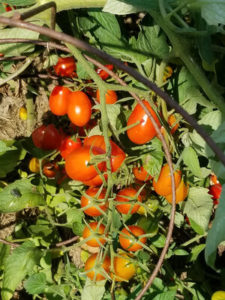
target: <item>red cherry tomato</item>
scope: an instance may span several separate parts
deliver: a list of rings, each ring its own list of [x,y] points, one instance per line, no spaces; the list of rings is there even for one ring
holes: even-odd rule
[[[105,95],[105,100],[106,104],[112,104],[116,103],[116,102],[118,98],[116,92],[112,90],[107,90],[107,93]],[[96,93],[96,100],[99,104],[100,102],[100,90],[98,89]]]
[[[100,68],[99,67],[96,71],[99,76],[104,80],[106,80],[110,75],[105,71]],[[108,64],[110,65],[105,65],[105,68],[106,66],[109,70],[113,70],[114,66],[113,68],[113,65],[112,65]]]
[[[54,150],[59,148],[61,143],[62,138],[62,134],[55,128],[54,124],[50,124],[48,125],[43,125],[34,130],[32,134],[32,138],[34,145],[38,148],[45,150]]]
[[[122,248],[129,251],[135,251],[139,250],[143,248],[143,246],[137,242],[137,240],[143,244],[145,244],[147,239],[148,238],[144,237],[139,238],[140,236],[145,234],[145,232],[141,227],[133,225],[128,226],[128,229],[124,228],[123,228],[119,236],[119,241]],[[137,237],[137,239],[133,238],[136,237]]]
[[[136,125],[127,130],[127,133],[128,137],[133,143],[138,144],[144,144],[148,142],[153,138],[156,136],[156,131],[152,123],[143,109],[140,104],[137,104],[134,109],[129,118],[128,119],[127,126],[130,126],[138,122],[140,123]],[[142,102],[151,114],[154,119],[160,128],[160,126],[161,126],[156,114],[148,102],[149,101],[143,100]]]
[[[68,176],[73,179],[79,181],[85,181],[90,180],[99,174],[97,172],[95,166],[90,164],[90,160],[96,155],[102,154],[105,152],[101,149],[96,147],[85,146],[77,149],[76,149],[67,156],[65,162],[65,169]],[[105,167],[105,162],[100,162],[97,166],[100,171]]]
[[[76,65],[75,61],[73,57],[67,57],[63,58],[59,58],[57,63],[54,67],[55,72],[58,76],[67,77],[75,77],[76,75],[75,71],[76,69]]]
[[[137,201],[142,202],[142,198],[140,194],[137,197],[138,190],[135,189],[131,187],[128,187],[121,190],[117,193],[116,198],[115,200],[118,202],[126,202],[128,203],[118,204],[117,203],[116,208],[120,213],[125,214],[129,214],[127,213],[134,214],[139,209],[140,205],[136,203]],[[135,200],[135,202],[131,201],[134,200]]]
[[[48,162],[44,164],[43,169],[43,173],[46,177],[51,178],[55,178],[57,174],[59,171],[59,167],[57,163],[55,162]]]
[[[67,113],[68,103],[68,97],[71,92],[68,88],[61,86],[56,86],[53,90],[50,96],[49,101],[49,106],[52,113],[59,116],[65,115]]]
[[[72,152],[76,149],[77,149],[83,146],[82,145],[80,138],[77,138],[72,136],[68,136],[64,138],[60,146],[59,150],[61,155],[64,159]]]
[[[5,11],[8,12],[14,10],[12,9],[16,9],[16,6],[10,6],[10,5],[6,3],[2,3],[5,5]]]
[[[88,97],[84,92],[80,91],[74,91],[76,92],[71,92],[69,96],[69,101],[67,113],[70,120],[74,125],[81,127],[85,126],[89,121],[91,117],[91,110],[92,108],[91,103]]]
[[[148,173],[144,168],[143,166],[139,167],[134,167],[132,170],[132,171],[134,175],[137,180],[144,181],[144,182],[149,180],[152,179],[152,176],[149,174]]]
[[[93,187],[89,187],[85,192],[85,193],[81,198],[81,207],[84,208],[88,206],[90,206],[84,210],[84,212],[85,214],[93,217],[101,216],[102,214],[101,210],[105,212],[108,206],[108,202],[105,202],[104,198],[105,199],[106,190],[104,187],[99,193],[99,188]],[[88,195],[89,197],[85,196]]]
[[[214,205],[217,205],[219,203],[219,199],[221,195],[222,190],[222,186],[219,182],[219,184],[215,184],[209,187],[209,194],[212,195],[212,199],[214,200]]]

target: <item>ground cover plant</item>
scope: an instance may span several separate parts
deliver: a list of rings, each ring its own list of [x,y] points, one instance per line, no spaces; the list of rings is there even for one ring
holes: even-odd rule
[[[153,300],[192,299],[225,299],[224,268],[224,244],[225,240],[224,147],[225,114],[224,97],[225,78],[223,69],[225,49],[225,1],[121,0],[66,1],[28,0],[9,0],[0,2],[0,96],[0,277],[1,299],[83,299]]]

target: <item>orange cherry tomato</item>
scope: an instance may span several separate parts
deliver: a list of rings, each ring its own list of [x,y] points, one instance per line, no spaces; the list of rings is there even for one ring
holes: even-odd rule
[[[127,130],[127,133],[128,137],[133,143],[138,144],[144,144],[148,142],[153,138],[156,136],[156,131],[152,123],[143,109],[140,104],[137,104],[134,109],[129,118],[128,119],[127,126],[130,126],[138,122],[140,123]],[[143,100],[142,102],[148,110],[160,128],[160,126],[161,126],[156,114],[148,102],[149,101]]]
[[[93,235],[98,235],[98,237],[94,237],[86,242],[87,245],[93,247],[99,247],[105,244],[106,242],[107,241],[103,238],[101,238],[101,234],[102,236],[105,232],[105,225],[101,224],[100,224],[97,222],[93,222],[89,223],[89,226],[86,226],[83,231],[82,237],[85,239],[92,236]]]
[[[71,92],[67,87],[60,86],[56,86],[51,93],[49,100],[49,106],[52,113],[56,115],[61,116],[65,115],[67,113],[68,103],[68,97]]]
[[[116,103],[116,102],[118,99],[116,92],[112,90],[107,90],[107,93],[105,95],[105,100],[106,104],[112,104]],[[96,93],[96,100],[99,104],[100,102],[100,93],[99,88]]]
[[[96,147],[85,146],[76,149],[67,156],[65,160],[65,169],[68,176],[73,179],[79,181],[85,181],[90,180],[99,174],[97,172],[95,166],[90,164],[91,158],[92,158],[96,155],[102,154],[105,152],[101,149]],[[97,166],[100,171],[105,167],[105,162],[101,162],[97,164]]]
[[[125,214],[129,214],[127,213],[134,214],[139,209],[140,205],[134,202],[131,203],[131,200],[135,200],[141,202],[142,202],[142,198],[140,194],[137,197],[138,190],[135,189],[131,187],[128,187],[121,190],[117,193],[116,198],[115,200],[119,202],[127,202],[127,204],[116,204],[116,208],[120,213]]]
[[[108,202],[105,202],[105,198],[106,190],[104,187],[98,195],[99,189],[100,188],[95,187],[91,187],[86,190],[84,195],[81,198],[81,207],[84,208],[89,205],[92,204],[94,205],[85,209],[84,212],[85,214],[90,216],[95,217],[102,215],[102,211],[106,211],[108,206]]]
[[[123,228],[119,236],[119,241],[122,248],[129,251],[137,251],[143,248],[143,246],[136,241],[138,241],[144,244],[146,243],[147,239],[148,238],[144,237],[139,238],[140,236],[145,234],[145,232],[141,227],[133,225],[128,226],[129,230],[128,230],[125,228]],[[137,238],[137,239],[135,238],[136,236]]]
[[[162,196],[164,196],[168,195],[172,193],[172,184],[169,166],[170,165],[166,164],[162,167],[158,180],[157,181],[153,180],[153,186],[155,190],[156,193]],[[181,172],[180,170],[176,170],[174,173],[175,183],[175,187],[177,188],[181,180]]]
[[[176,189],[176,203],[178,203],[184,201],[188,194],[189,186],[185,184],[183,180],[181,180],[177,188]],[[170,194],[165,196],[166,200],[170,203],[172,203],[172,194]]]
[[[55,162],[48,162],[44,164],[43,169],[43,173],[46,177],[51,178],[55,178],[59,170],[59,167],[57,163]]]
[[[82,181],[84,185],[95,187],[99,186],[103,184],[103,181],[100,175],[95,176],[93,179],[86,181]],[[107,183],[107,176],[108,178],[107,174],[103,174],[102,177],[103,175]]]
[[[173,114],[169,116],[168,119],[168,123],[172,129],[171,130],[171,134],[174,134],[178,128],[179,127],[179,123],[178,123],[176,118]]]
[[[136,179],[142,181],[146,182],[147,181],[152,179],[152,176],[145,170],[143,166],[139,167],[133,167],[132,171]]]
[[[68,104],[67,113],[70,120],[74,125],[81,127],[86,125],[89,121],[91,117],[91,113],[92,107],[91,103],[88,97],[84,92],[80,91],[74,91],[76,92],[71,92],[68,97]]]
[[[219,181],[216,175],[215,174],[211,174],[210,177],[210,183],[211,185],[218,184],[219,184]]]
[[[132,262],[128,259],[132,256],[125,253],[119,253],[120,256],[116,256],[113,263],[114,265],[114,275],[112,272],[110,277],[116,281],[127,281],[131,279],[135,274],[136,272],[136,268],[133,262]]]
[[[57,63],[54,67],[55,72],[58,76],[67,77],[76,77],[76,73],[75,72],[76,68],[76,64],[74,58],[72,57],[66,57],[62,58],[59,58]]]
[[[96,71],[99,76],[104,80],[106,80],[110,75],[104,70],[100,68],[99,67]],[[114,66],[110,64],[104,66],[106,67],[110,70],[113,70]]]
[[[80,148],[82,147],[82,143],[80,139],[72,136],[66,136],[62,141],[59,150],[61,155],[64,159],[72,152],[76,149]]]
[[[92,254],[87,260],[85,264],[85,271],[87,272],[86,275],[92,280],[98,281],[103,280],[105,280],[107,276],[104,274],[104,270],[107,273],[109,273],[110,265],[110,259],[107,255],[104,259],[103,262],[99,259],[98,254]],[[88,270],[93,269],[90,271]]]

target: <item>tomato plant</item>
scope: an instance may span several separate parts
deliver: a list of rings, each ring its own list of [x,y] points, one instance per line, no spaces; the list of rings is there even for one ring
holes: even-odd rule
[[[59,167],[57,163],[55,162],[46,162],[43,166],[43,173],[46,177],[51,178],[55,178],[57,174],[59,171]]]
[[[99,222],[91,222],[84,228],[82,236],[85,239],[87,239],[86,244],[92,247],[99,247],[105,244],[106,242],[107,241],[103,238],[101,238],[101,234],[102,236],[105,232],[105,226],[102,224],[97,223]],[[91,239],[88,239],[88,238],[92,236],[95,236]]]
[[[209,194],[212,195],[212,199],[213,199],[215,205],[219,203],[219,200],[221,195],[222,189],[222,185],[220,183],[216,183],[218,184],[215,184],[209,187]]]
[[[149,174],[148,173],[144,168],[143,166],[138,167],[136,166],[134,167],[133,167],[132,171],[134,175],[137,180],[144,181],[144,182],[152,179],[152,176]]]
[[[148,238],[144,237],[139,238],[140,236],[145,234],[145,232],[141,227],[133,225],[131,225],[127,227],[129,228],[123,228],[120,234],[119,239],[120,244],[123,249],[130,251],[135,251],[139,250],[143,248],[143,244],[145,244],[147,239]],[[137,236],[137,241],[136,239]]]
[[[189,188],[187,184],[185,184],[183,180],[181,180],[175,191],[176,197],[176,203],[182,202],[186,197],[187,197]],[[166,200],[170,203],[172,203],[172,194],[169,194],[165,196]]]
[[[136,271],[135,264],[128,259],[133,257],[125,253],[119,253],[118,256],[115,257],[113,262],[114,266],[114,273],[111,274],[111,277],[116,281],[124,281],[129,280],[135,275]]]
[[[65,115],[67,113],[68,105],[68,97],[71,92],[70,91],[68,88],[61,86],[56,86],[51,93],[49,100],[49,106],[52,113],[59,116]]]
[[[75,61],[73,57],[63,57],[65,58],[60,57],[58,60],[57,64],[54,66],[54,70],[55,72],[58,76],[67,77],[72,77],[76,76],[76,72],[75,74],[76,69],[76,65]]]

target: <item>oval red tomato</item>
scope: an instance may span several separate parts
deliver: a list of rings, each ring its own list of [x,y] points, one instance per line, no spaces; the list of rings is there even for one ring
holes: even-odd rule
[[[49,101],[49,106],[52,113],[59,116],[65,115],[67,113],[68,103],[68,97],[71,92],[68,88],[61,86],[56,86],[53,90],[50,96]]]
[[[70,77],[75,77],[76,75],[75,71],[76,69],[76,65],[75,61],[73,57],[66,57],[62,58],[59,58],[57,63],[54,67],[55,73],[59,76],[65,77],[63,76]]]
[[[140,104],[137,104],[134,109],[129,118],[128,119],[127,126],[130,126],[138,122],[140,123],[127,130],[127,134],[129,139],[134,143],[137,144],[143,144],[148,142],[153,138],[156,136],[156,131],[151,121]],[[156,114],[148,102],[149,101],[143,100],[142,102],[151,114],[154,119],[160,128],[160,123]]]
[[[59,150],[61,155],[64,159],[72,152],[76,149],[82,147],[82,143],[80,138],[78,138],[71,136],[66,136],[62,141]]]
[[[54,125],[55,124],[50,124],[48,125],[43,125],[39,127],[34,130],[31,137],[32,137],[33,142],[36,147],[45,150],[54,150],[59,148],[61,143],[62,138],[62,134],[58,131]]]

